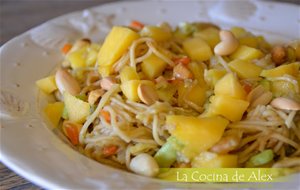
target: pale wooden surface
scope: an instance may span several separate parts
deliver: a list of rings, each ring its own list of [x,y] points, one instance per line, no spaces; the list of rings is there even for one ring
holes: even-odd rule
[[[0,0],[0,44],[2,45],[13,37],[22,33],[33,27],[38,25],[50,19],[64,14],[70,12],[83,9],[108,2],[115,1],[113,0]],[[35,185],[11,171],[0,162],[0,189],[3,190],[9,189],[20,190],[37,190],[42,188]],[[284,2],[292,2],[298,4],[300,1],[296,0],[287,0]]]
[[[80,10],[105,3],[115,1],[113,0],[0,0],[0,44],[2,45],[9,40],[14,37],[28,30],[33,27],[38,25],[52,18],[65,14],[69,12]],[[21,177],[9,169],[0,162],[0,190],[5,190],[9,189],[16,190],[38,190],[43,188],[38,187],[22,177]]]

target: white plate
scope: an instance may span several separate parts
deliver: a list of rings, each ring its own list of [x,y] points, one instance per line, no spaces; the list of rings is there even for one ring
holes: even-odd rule
[[[48,189],[158,189],[181,188],[225,188],[224,184],[186,184],[170,183],[135,175],[100,164],[80,154],[67,145],[48,128],[41,117],[37,89],[35,85],[36,80],[48,75],[62,59],[59,50],[63,43],[83,37],[89,37],[95,40],[102,40],[112,25],[126,25],[135,19],[145,23],[154,24],[166,21],[175,24],[184,21],[210,21],[225,27],[236,25],[245,27],[256,33],[267,34],[269,39],[279,41],[299,38],[300,27],[299,6],[258,1],[227,1],[226,3],[217,1],[202,1],[198,2],[192,1],[179,2],[171,1],[121,2],[97,7],[91,9],[73,13],[54,19],[19,36],[6,43],[1,49],[1,161],[20,175],[37,184]],[[284,183],[284,189],[297,184],[297,180],[288,184]],[[235,187],[237,184],[227,184],[226,188]],[[249,187],[249,184],[240,185],[242,187]],[[251,187],[260,188],[252,183]],[[277,188],[283,187],[277,184]]]

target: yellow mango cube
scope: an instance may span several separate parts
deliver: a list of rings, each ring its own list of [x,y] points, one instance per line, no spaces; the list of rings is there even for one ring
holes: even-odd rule
[[[54,103],[49,103],[44,109],[44,114],[45,114],[47,118],[54,127],[57,127],[58,124],[62,115],[64,107],[64,103],[62,102],[56,102]]]
[[[156,55],[153,54],[151,55],[143,61],[141,65],[142,71],[149,79],[153,79],[161,75],[164,69],[166,68],[167,64],[167,63],[163,61],[163,60],[156,56]]]
[[[86,60],[88,55],[87,50],[87,48],[85,47],[79,49],[69,53],[67,57],[67,60],[70,62],[72,69],[76,69],[78,68],[85,67],[86,65]]]
[[[220,42],[219,31],[218,29],[212,27],[208,27],[210,28],[207,28],[198,32],[195,32],[194,35],[196,37],[200,37],[208,43],[211,48],[213,48]]]
[[[139,38],[139,34],[128,28],[119,26],[114,26],[106,38],[102,46],[99,51],[97,61],[98,61],[99,69],[100,74],[103,73],[107,74],[112,72],[111,66],[124,54],[133,41]],[[105,69],[106,67],[106,72],[100,71],[104,65]]]
[[[142,83],[144,83],[155,86],[153,85],[155,84],[151,81],[147,80],[128,80],[130,81],[125,81],[125,82],[121,84],[121,89],[123,93],[126,97],[128,99],[132,101],[136,102],[140,101],[140,98],[138,96],[138,86]]]
[[[287,64],[276,67],[272,69],[264,70],[261,72],[260,76],[265,77],[279,77],[285,75],[290,75],[295,77],[299,74],[299,70],[300,64],[299,62],[295,62],[293,63]]]
[[[238,76],[242,79],[251,78],[255,78],[259,77],[261,72],[263,69],[260,67],[251,62],[246,60],[241,60],[238,59],[231,61],[228,65],[232,71],[236,72]]]
[[[214,90],[214,93],[217,95],[222,95],[227,96],[238,99],[245,99],[246,97],[246,93],[242,86],[238,80],[232,73],[228,73],[216,83]]]
[[[192,62],[188,64],[188,68],[192,73],[194,77],[198,82],[200,85],[205,86],[206,86],[206,83],[204,79],[204,68],[200,63],[194,62]]]
[[[172,37],[172,33],[171,32],[166,30],[161,27],[157,26],[146,26],[142,29],[141,34],[142,36],[146,36],[154,39],[154,40],[159,42],[168,40]]]
[[[200,37],[193,37],[195,38],[190,38],[186,39],[183,43],[183,48],[189,56],[192,59],[196,61],[205,61],[210,59],[210,58],[213,54],[211,49],[207,42],[205,41]]]
[[[248,107],[249,106],[249,102],[242,100],[233,98],[226,96],[221,95],[217,95],[211,98],[211,104],[213,113],[218,114],[223,116],[229,120],[233,122],[241,120],[244,113]]]
[[[162,88],[157,89],[157,93],[160,100],[162,100],[166,102],[171,102],[174,94],[176,93],[176,87],[170,84],[167,84],[167,86]]]
[[[64,101],[69,118],[70,121],[77,123],[83,123],[90,114],[90,107],[89,103],[81,100],[70,94],[66,92],[64,94]]]
[[[37,85],[39,89],[48,94],[49,94],[56,90],[57,88],[55,80],[55,77],[54,76],[51,76],[44,78],[37,81],[36,80],[36,85]]]
[[[192,87],[185,86],[185,85],[183,82],[178,84],[178,104],[182,106],[183,106],[186,104],[185,100],[197,105],[198,106],[202,106],[204,103],[206,99],[206,87],[199,84],[197,84]]]
[[[220,155],[210,152],[205,151],[205,152],[200,153],[198,156],[193,159],[192,163],[192,167],[195,168],[234,168],[238,166],[238,159],[237,155],[229,154]]]
[[[263,57],[264,54],[259,50],[258,49],[243,45],[240,45],[236,51],[232,54],[231,53],[230,57],[233,61],[235,59],[250,60],[258,59],[262,57]]]
[[[121,83],[123,83],[130,80],[139,80],[139,76],[135,69],[134,68],[129,66],[125,66],[121,71],[120,73],[120,77]]]
[[[206,77],[206,81],[209,85],[214,86],[215,86],[218,81],[227,73],[225,70],[217,69],[210,69],[205,73]]]
[[[229,123],[229,121],[221,117],[216,116],[216,117],[199,118],[197,117],[177,115],[168,115],[166,119],[166,124],[171,126],[169,132],[170,130],[171,135],[175,137],[178,141],[184,145],[182,152],[186,157],[190,159],[196,156],[201,152],[207,150],[212,147],[215,143],[219,141],[223,134],[226,127]]]
[[[233,27],[229,30],[234,34],[235,37],[239,39],[240,38],[245,36],[249,34],[248,33],[244,28],[238,27]]]
[[[245,45],[253,48],[257,48],[259,44],[259,38],[258,40],[256,36],[249,35],[247,36],[241,37],[239,40],[239,41],[241,45]]]

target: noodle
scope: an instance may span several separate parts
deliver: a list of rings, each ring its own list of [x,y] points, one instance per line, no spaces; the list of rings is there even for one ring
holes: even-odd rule
[[[160,154],[168,154],[165,159],[171,162],[169,167],[196,167],[198,161],[203,165],[207,164],[218,167],[222,164],[213,160],[222,154],[214,150],[214,145],[227,145],[226,140],[231,141],[232,147],[223,152],[233,157],[232,164],[236,167],[248,167],[252,157],[267,150],[275,156],[265,165],[254,166],[283,167],[300,168],[300,116],[299,109],[289,110],[288,108],[280,109],[272,103],[275,98],[282,97],[291,99],[296,104],[300,101],[299,87],[299,80],[300,72],[296,70],[300,64],[288,56],[285,62],[275,65],[274,57],[270,50],[260,43],[266,43],[263,38],[259,38],[259,45],[253,49],[262,52],[258,57],[252,53],[248,61],[249,65],[262,67],[257,71],[245,71],[228,63],[244,57],[233,52],[222,56],[213,51],[207,55],[192,42],[188,49],[185,40],[197,36],[194,31],[186,35],[180,27],[173,31],[169,26],[165,26],[151,34],[145,33],[136,28],[129,33],[130,28],[123,28],[127,35],[120,34],[124,39],[117,42],[104,43],[100,49],[89,46],[82,57],[83,64],[74,69],[74,64],[64,64],[65,69],[70,75],[71,85],[78,86],[78,92],[73,94],[74,106],[65,106],[62,125],[57,129],[62,130],[67,138],[80,152],[97,161],[119,168],[130,170],[131,159],[143,153],[147,154],[159,164]],[[219,142],[212,142],[207,139],[207,149],[199,147],[199,154],[206,153],[214,155],[203,160],[195,159],[197,155],[189,158],[189,151],[198,150],[197,143],[206,143],[205,138],[218,139],[214,136],[217,131],[221,131],[218,135]],[[201,119],[219,117],[225,121],[223,131],[213,129],[214,125],[211,126]],[[272,74],[263,75],[261,70],[272,69],[277,69],[279,65],[284,65],[289,69],[283,69]],[[267,102],[251,100],[263,95],[261,93],[273,94]],[[60,103],[67,104],[60,89],[53,92]],[[231,109],[231,102],[246,102],[240,106],[233,103]],[[69,134],[66,123],[70,124],[70,129],[74,134]],[[193,30],[198,30],[199,26],[191,23]],[[253,39],[257,37],[248,32],[244,35],[250,35]],[[166,153],[169,147],[175,150]],[[93,94],[94,89],[102,93]],[[281,82],[284,90],[281,96]],[[211,44],[207,42],[207,47],[211,49]],[[156,60],[150,60],[151,56],[155,56]],[[169,34],[163,35],[157,35],[161,32]],[[69,59],[66,55],[65,60],[70,63]],[[177,119],[172,122],[173,115]],[[222,79],[229,76],[226,81]],[[125,67],[130,67],[126,72]],[[176,67],[178,63],[181,67]],[[213,97],[223,97],[219,99]],[[291,46],[286,45],[282,48]]]
[[[80,131],[79,135],[79,139],[80,143],[84,143],[84,139],[87,129],[90,125],[95,119],[100,112],[102,108],[109,100],[110,96],[114,93],[116,93],[119,89],[119,85],[114,85],[109,91],[104,94],[96,109],[87,119]]]

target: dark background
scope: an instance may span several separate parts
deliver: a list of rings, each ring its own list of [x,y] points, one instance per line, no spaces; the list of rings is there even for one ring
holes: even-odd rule
[[[73,11],[80,10],[105,3],[110,2],[117,1],[115,0],[0,0],[0,45],[2,45],[9,40],[14,37],[28,30],[33,27],[38,25],[50,19]],[[29,182],[16,174],[0,163],[0,189],[29,190],[36,190],[40,188]],[[300,0],[283,0],[280,2],[286,2],[291,3],[300,4]]]

